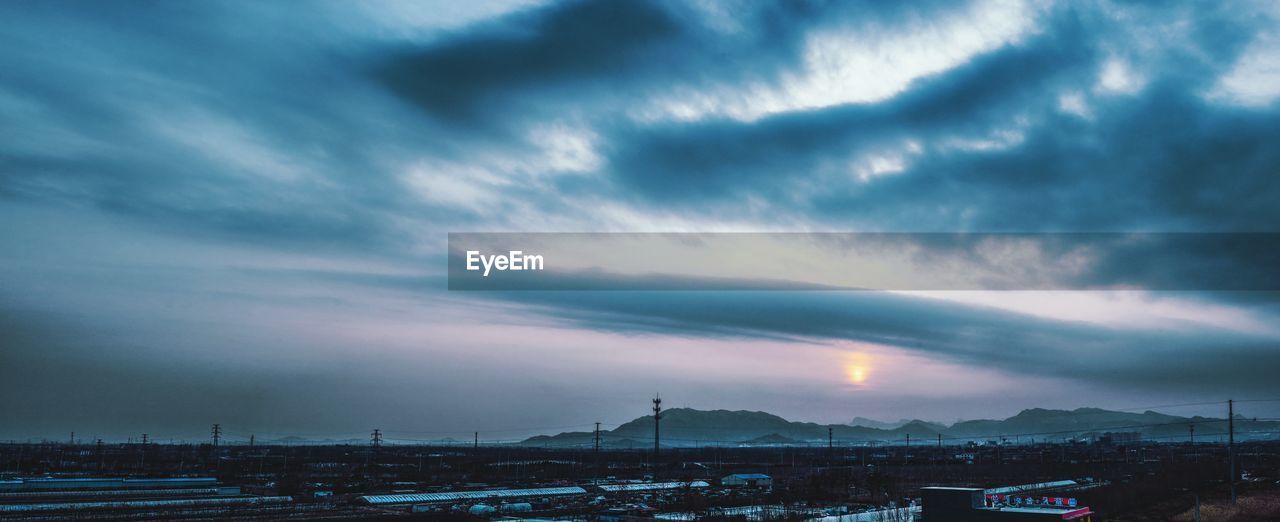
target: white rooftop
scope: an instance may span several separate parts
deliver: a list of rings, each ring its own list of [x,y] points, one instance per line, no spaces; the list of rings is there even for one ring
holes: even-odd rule
[[[379,495],[371,495],[359,497],[364,502],[375,505],[384,504],[404,504],[484,499],[576,495],[588,493],[582,487],[554,487],[551,488],[513,489],[424,493]]]

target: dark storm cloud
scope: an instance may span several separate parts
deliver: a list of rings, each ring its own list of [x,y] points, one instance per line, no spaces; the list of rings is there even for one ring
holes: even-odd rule
[[[977,59],[938,78],[926,80],[907,93],[881,104],[858,104],[774,116],[752,124],[720,120],[697,124],[662,125],[619,132],[617,140],[621,145],[613,160],[621,183],[647,197],[691,205],[718,200],[786,191],[787,186],[824,171],[829,163],[847,158],[851,152],[874,152],[876,148],[908,138],[925,139],[959,131],[979,131],[1007,118],[1011,108],[1037,102],[1033,97],[1052,84],[1054,75],[1081,68],[1089,59],[1089,49],[1067,29],[1065,34],[1052,33],[1051,41],[1007,49]]]
[[[779,74],[795,70],[802,58],[804,39],[813,30],[855,23],[899,24],[916,17],[944,17],[964,4],[933,2],[904,6],[870,2],[723,2],[704,5],[718,14],[681,2],[611,2],[571,1],[511,15],[440,38],[428,44],[390,51],[391,58],[380,63],[375,74],[397,94],[426,110],[429,114],[461,123],[474,119],[516,121],[529,116],[521,111],[566,111],[616,112],[607,105],[622,107],[677,86],[699,87],[726,82],[773,81]]]
[[[1028,134],[1023,145],[1001,152],[940,154],[922,159],[907,172],[860,190],[838,190],[814,200],[814,209],[830,216],[872,221],[891,220],[894,212],[920,218],[924,224],[953,220],[978,230],[1040,230],[1273,231],[1280,227],[1280,214],[1270,202],[1280,196],[1280,188],[1267,180],[1280,164],[1280,151],[1273,145],[1280,137],[1280,113],[1213,109],[1179,85],[1155,84],[1137,99],[1103,108],[1093,126],[1060,115],[1047,116],[1049,122]],[[977,209],[970,218],[961,217],[966,209]]]
[[[1167,9],[1124,5],[1152,27],[1186,21],[1192,27],[1161,49],[1138,51],[1134,27],[1110,15],[1111,4],[1070,4],[1047,10],[1032,36],[934,76],[918,79],[906,91],[882,103],[841,105],[779,114],[749,122],[717,117],[691,122],[636,122],[616,117],[629,106],[673,87],[704,88],[731,82],[766,81],[799,71],[806,32],[854,20],[879,19],[890,25],[924,11],[834,4],[802,3],[743,10],[737,17],[743,31],[716,34],[692,10],[661,4],[571,3],[509,17],[404,54],[380,70],[392,90],[436,116],[498,119],[507,122],[584,111],[602,135],[609,181],[584,188],[576,179],[564,189],[600,193],[645,207],[676,208],[696,216],[702,208],[754,219],[735,201],[773,196],[771,211],[809,216],[828,225],[878,229],[1065,230],[1275,230],[1280,220],[1270,202],[1280,197],[1267,175],[1280,167],[1278,115],[1274,108],[1245,110],[1208,103],[1203,94],[1235,62],[1254,36],[1275,22],[1269,15],[1212,5]],[[1090,119],[1065,113],[1058,106],[1058,93],[1092,89],[1100,70],[1113,58],[1139,67],[1144,85],[1136,94],[1088,96]],[[851,159],[912,139],[924,146],[902,173],[859,183],[845,172]],[[948,150],[945,141],[983,136],[1016,125],[1020,143],[984,150]],[[794,194],[795,187],[814,183],[825,187],[813,194]],[[942,21],[954,13],[937,10],[926,16]]]
[[[530,150],[522,126],[567,114],[597,134],[598,176],[551,178],[535,189],[515,182],[492,189],[543,212],[587,217],[563,197],[613,201],[698,219],[710,217],[759,221],[776,215],[822,227],[892,230],[1274,230],[1280,218],[1269,203],[1280,196],[1266,174],[1277,170],[1280,122],[1275,109],[1245,110],[1211,104],[1201,95],[1235,60],[1269,18],[1213,5],[1167,10],[1129,6],[1155,26],[1183,15],[1192,26],[1187,38],[1162,51],[1130,56],[1129,26],[1108,16],[1101,5],[1073,4],[1046,9],[1033,33],[943,72],[918,79],[890,100],[789,111],[746,122],[714,115],[695,121],[638,121],[625,116],[629,110],[676,88],[702,90],[755,82],[778,87],[780,76],[802,73],[806,39],[813,31],[841,29],[872,37],[914,20],[947,21],[966,6],[953,4],[910,7],[821,2],[720,4],[719,15],[682,3],[570,2],[519,12],[437,36],[420,45],[358,37],[329,17],[249,5],[237,13],[212,6],[136,5],[81,9],[70,4],[19,4],[6,7],[21,23],[9,27],[5,88],[22,103],[9,125],[20,140],[0,148],[0,193],[10,198],[71,202],[238,237],[396,248],[404,215],[445,226],[500,221],[477,209],[444,209],[406,193],[397,167],[424,155],[470,164],[495,152]],[[1091,88],[1106,60],[1115,55],[1140,65],[1147,85],[1134,95],[1089,97],[1090,120],[1058,111],[1058,92]],[[275,155],[261,171],[285,165],[305,174],[300,180],[282,179],[193,153],[190,140],[249,159],[262,151],[231,148],[189,112],[193,107],[249,134],[240,138]],[[909,141],[923,145],[899,173],[858,182],[848,171],[851,161]],[[988,150],[955,150],[946,140],[977,139],[1013,125],[1022,141]],[[74,30],[75,37],[58,46],[41,36],[40,26]],[[426,111],[406,114],[388,94]],[[739,204],[745,197],[768,200],[763,208]],[[449,175],[466,182],[473,173],[464,170]]]
[[[621,184],[650,200],[691,206],[714,205],[744,197],[786,194],[795,183],[817,178],[827,187],[791,210],[821,216],[828,222],[894,229],[968,228],[978,230],[1275,230],[1280,223],[1275,204],[1280,188],[1269,180],[1280,167],[1280,114],[1273,109],[1251,111],[1212,106],[1200,94],[1239,50],[1242,33],[1211,17],[1200,45],[1217,52],[1222,62],[1205,62],[1203,57],[1152,63],[1151,83],[1134,97],[1095,97],[1096,118],[1089,122],[1057,111],[1056,92],[1090,81],[1106,56],[1096,43],[1102,38],[1068,9],[1031,42],[999,50],[946,73],[917,83],[907,92],[884,103],[846,106],[777,116],[751,123],[717,120],[704,123],[646,127],[619,133],[618,150],[611,158]],[[927,150],[900,174],[857,184],[845,176],[817,176],[854,152],[872,152],[902,139],[921,139]],[[928,144],[952,137],[974,136],[1007,124],[1013,114],[1026,119],[1025,141],[1006,150],[950,151]]]
[[[446,43],[418,53],[408,52],[385,67],[385,80],[393,90],[436,114],[459,117],[478,109],[487,97],[502,91],[518,91],[549,83],[625,72],[640,52],[667,41],[679,39],[684,28],[670,13],[656,5],[642,2],[576,2],[542,11],[514,16],[499,25],[477,33],[465,33]]]

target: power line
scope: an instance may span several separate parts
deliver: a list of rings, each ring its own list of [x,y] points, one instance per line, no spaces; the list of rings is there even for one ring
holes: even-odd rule
[[[1206,401],[1204,402],[1183,403],[1173,404],[1168,404],[1149,406],[1144,406],[1110,409],[1110,411],[1123,411],[1121,412],[1144,410],[1154,410],[1158,408],[1191,407],[1189,406],[1201,406],[1220,405],[1225,403],[1227,401]]]
[[[1246,399],[1236,400],[1233,402],[1240,403],[1247,403],[1270,402],[1280,402],[1280,398],[1274,398],[1272,399]]]

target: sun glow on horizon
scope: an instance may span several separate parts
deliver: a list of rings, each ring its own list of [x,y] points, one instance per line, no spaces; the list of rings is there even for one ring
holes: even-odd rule
[[[845,377],[849,383],[858,386],[865,385],[870,376],[872,366],[870,356],[864,353],[852,353],[847,356],[844,366]]]

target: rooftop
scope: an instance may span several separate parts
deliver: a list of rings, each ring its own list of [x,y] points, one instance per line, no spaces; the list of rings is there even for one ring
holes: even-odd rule
[[[381,495],[373,495],[362,496],[358,499],[372,505],[395,504],[403,504],[499,498],[512,498],[571,495],[587,494],[586,490],[580,487],[555,487],[551,488],[514,489],[421,493]]]
[[[1009,486],[986,489],[984,494],[1004,494],[1051,489],[1071,487],[1080,484],[1074,480],[1061,480],[1057,481]]]
[[[704,481],[695,481],[691,482],[676,482],[654,483],[621,484],[605,485],[598,486],[604,491],[609,492],[636,491],[662,490],[669,489],[677,489],[686,487],[693,488],[699,488],[708,487],[710,484]]]

